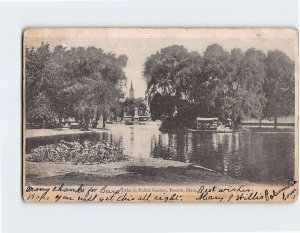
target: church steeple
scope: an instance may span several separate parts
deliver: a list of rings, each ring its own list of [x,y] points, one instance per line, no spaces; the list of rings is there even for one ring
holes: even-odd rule
[[[130,90],[133,90],[132,80],[131,83]]]
[[[131,84],[129,92],[129,97],[130,99],[134,99],[134,91],[132,82],[131,80]]]

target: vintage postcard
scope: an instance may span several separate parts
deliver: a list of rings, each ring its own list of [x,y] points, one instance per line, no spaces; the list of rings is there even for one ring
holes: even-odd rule
[[[171,202],[296,202],[298,194],[298,116],[298,30],[290,28],[31,28],[24,31],[23,46],[23,199],[28,202]]]

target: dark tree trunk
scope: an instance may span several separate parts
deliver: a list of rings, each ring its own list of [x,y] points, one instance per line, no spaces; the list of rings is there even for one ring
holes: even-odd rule
[[[277,116],[274,116],[274,129],[277,129],[278,122],[277,121]]]
[[[48,124],[46,116],[44,116],[42,122],[42,128],[49,127],[48,125],[47,127],[47,122]]]
[[[98,109],[96,112],[95,121],[93,123],[93,128],[97,128],[99,119],[100,119],[100,113]]]
[[[277,129],[277,125],[278,109],[278,104],[276,100],[276,97],[274,102],[275,104],[274,108],[275,106],[274,117],[274,129]],[[276,93],[278,89],[278,87],[279,81],[278,81],[280,77],[279,77],[275,83],[274,93]]]
[[[83,126],[85,130],[88,130],[89,128],[89,124],[90,120],[89,111],[87,110],[85,110],[84,115],[84,126]]]
[[[89,124],[90,118],[87,116],[86,115],[85,120],[84,129],[87,130],[89,130]]]
[[[106,117],[103,113],[103,123],[102,128],[105,128],[106,126]]]
[[[259,122],[259,126],[261,129],[262,124],[262,120],[260,118]]]
[[[41,118],[40,121],[40,128],[43,128],[43,124],[44,118]]]
[[[62,126],[62,116],[60,116],[59,119],[58,128],[61,128]]]
[[[78,118],[79,124],[79,128],[82,128],[83,126],[83,120],[81,116]]]

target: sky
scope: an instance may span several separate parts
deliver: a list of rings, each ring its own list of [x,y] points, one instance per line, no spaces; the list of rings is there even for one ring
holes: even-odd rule
[[[147,86],[142,74],[146,58],[152,54],[167,46],[174,45],[182,45],[190,51],[197,51],[202,55],[209,44],[217,43],[229,52],[234,48],[239,48],[244,51],[250,48],[254,48],[259,49],[266,53],[270,50],[278,49],[284,52],[293,60],[295,59],[295,39],[287,38],[213,38],[215,39],[209,38],[95,38],[61,37],[35,37],[25,41],[25,46],[38,46],[43,41],[49,43],[51,48],[55,47],[57,45],[62,45],[68,48],[80,46],[85,47],[94,46],[98,48],[102,48],[105,52],[110,52],[118,55],[125,54],[128,58],[128,62],[125,71],[127,78],[127,87],[123,87],[128,97],[128,94],[131,80],[133,83],[133,87],[135,91],[135,97],[145,97],[145,93]]]

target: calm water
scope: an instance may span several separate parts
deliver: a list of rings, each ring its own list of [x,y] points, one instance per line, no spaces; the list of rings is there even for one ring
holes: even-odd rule
[[[117,125],[107,125],[110,130],[96,134],[92,134],[81,135],[76,138],[83,141],[87,138],[94,140],[104,140],[111,144],[118,146],[122,146],[127,154],[134,157],[149,157],[193,163],[241,180],[245,180],[258,183],[281,182],[285,182],[294,177],[294,133],[260,133],[256,132],[224,133],[214,133],[210,132],[202,133],[185,132],[174,134],[163,133],[158,130],[158,127],[140,126],[141,125],[130,126],[119,124]],[[30,149],[42,144],[57,143],[63,138],[56,138],[46,141],[42,138],[37,138],[29,143],[27,143],[27,153],[30,153]]]
[[[184,132],[176,134],[161,133],[158,129],[152,129],[146,126],[109,125],[111,132],[107,132],[103,133],[103,139],[111,143],[123,146],[126,152],[130,155],[136,157],[147,157],[160,158],[185,162],[194,163],[199,165],[239,179],[262,183],[269,182],[282,182],[294,178],[294,133],[265,133],[261,132],[225,133],[214,133],[210,132],[202,133]]]

